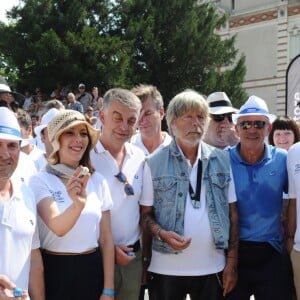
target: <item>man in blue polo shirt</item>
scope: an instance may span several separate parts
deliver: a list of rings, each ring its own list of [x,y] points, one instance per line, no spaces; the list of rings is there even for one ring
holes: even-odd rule
[[[240,141],[236,146],[229,150],[236,192],[240,227],[240,244],[239,251],[238,284],[227,299],[234,300],[249,300],[251,295],[255,295],[255,299],[272,300],[286,300],[284,293],[284,287],[281,280],[282,274],[282,260],[281,256],[282,242],[281,212],[282,208],[282,194],[287,188],[286,151],[266,144],[265,140],[271,129],[276,116],[269,113],[268,108],[265,101],[255,96],[251,96],[237,114],[232,115],[233,121],[236,125],[236,129],[240,137]]]

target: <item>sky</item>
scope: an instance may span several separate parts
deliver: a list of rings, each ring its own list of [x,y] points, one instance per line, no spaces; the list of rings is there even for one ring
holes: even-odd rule
[[[4,22],[8,22],[7,21],[5,14],[6,11],[11,9],[12,7],[17,5],[19,4],[19,0],[1,0],[0,11],[0,21]]]

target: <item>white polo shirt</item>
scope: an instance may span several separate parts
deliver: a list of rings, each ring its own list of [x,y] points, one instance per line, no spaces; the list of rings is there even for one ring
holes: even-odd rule
[[[296,251],[300,251],[300,195],[300,145],[300,141],[292,146],[291,147],[288,152],[287,159],[287,166],[289,182],[288,190],[288,194],[290,199],[295,198],[296,200],[296,212],[297,218],[296,222],[297,224],[294,241],[294,248]]]
[[[105,150],[100,140],[91,152],[91,161],[96,170],[100,172],[104,176],[108,183],[113,202],[113,207],[111,211],[111,222],[113,239],[115,245],[133,245],[140,237],[140,228],[139,224],[140,218],[140,205],[147,206],[152,206],[153,202],[153,188],[149,166],[145,162],[145,157],[142,151],[135,146],[129,143],[125,143],[126,154],[121,171],[126,176],[134,191],[134,195],[127,196],[124,190],[124,183],[121,182],[115,177],[120,171],[117,163],[109,151]]]
[[[13,195],[9,201],[0,201],[0,273],[5,275],[20,288],[24,290],[28,290],[31,251],[40,247],[38,236],[36,216],[36,203],[34,195],[31,189],[23,183],[20,179],[15,177],[12,181],[13,185]]]

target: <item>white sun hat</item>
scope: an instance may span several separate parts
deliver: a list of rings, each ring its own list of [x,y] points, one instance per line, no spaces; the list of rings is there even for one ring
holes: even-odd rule
[[[0,107],[0,139],[13,140],[21,141],[22,140],[22,136],[20,127],[17,119],[15,114],[9,109],[6,107]]]
[[[276,115],[272,114],[270,114],[266,103],[264,100],[256,96],[251,95],[248,99],[245,103],[245,104],[241,106],[240,111],[237,113],[232,115],[232,119],[234,124],[238,124],[237,123],[238,118],[242,116],[258,115],[266,116],[269,120],[270,123],[273,123],[277,117]]]

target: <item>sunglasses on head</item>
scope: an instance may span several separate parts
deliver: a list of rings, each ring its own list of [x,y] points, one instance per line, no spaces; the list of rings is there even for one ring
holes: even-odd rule
[[[265,127],[266,123],[265,121],[243,121],[238,124],[238,125],[240,128],[244,130],[249,129],[253,127],[257,129],[263,129]]]
[[[126,195],[131,196],[129,195],[134,195],[134,191],[132,186],[129,183],[125,175],[121,172],[114,176],[122,183],[124,183],[124,190],[126,194]]]
[[[229,122],[232,122],[232,113],[227,113],[225,114],[211,114],[210,116],[214,121],[218,122],[222,122],[225,118],[226,116]]]

